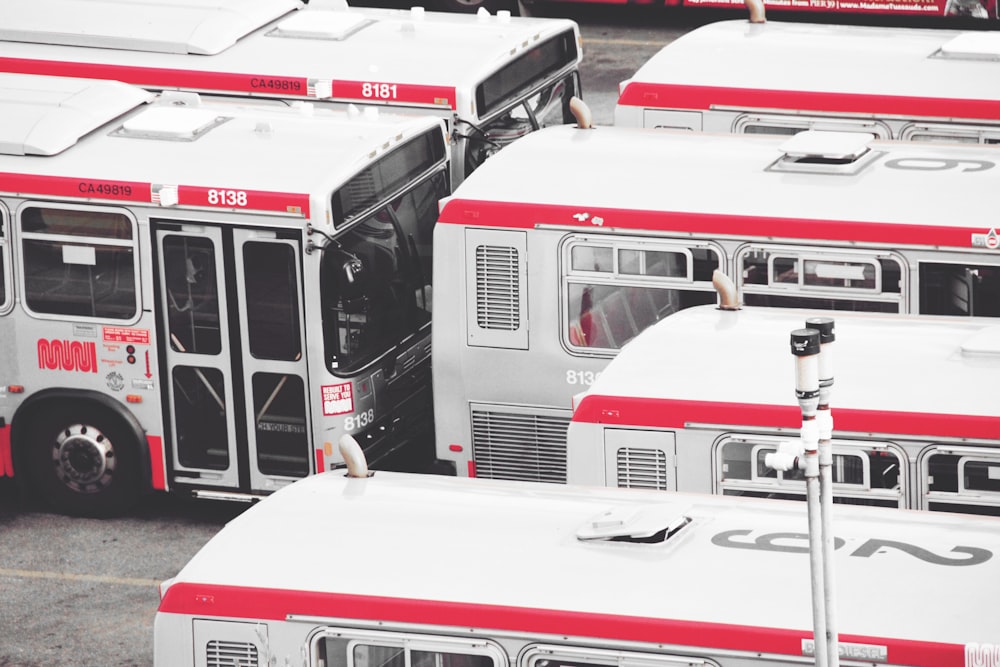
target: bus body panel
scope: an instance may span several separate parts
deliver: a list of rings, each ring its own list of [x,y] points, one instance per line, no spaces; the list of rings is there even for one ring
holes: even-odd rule
[[[207,643],[198,624],[215,624],[213,640],[263,656],[290,657],[312,666],[335,655],[334,637],[358,638],[346,644],[414,642],[413,650],[490,654],[484,664],[520,666],[535,651],[601,664],[610,659],[725,666],[801,664],[812,636],[805,508],[801,503],[484,480],[378,472],[365,480],[334,473],[318,475],[284,488],[228,524],[165,586],[155,624],[155,664],[199,664]],[[993,650],[996,628],[990,607],[999,547],[995,518],[935,515],[835,506],[833,524],[840,546],[835,553],[840,642],[859,659],[895,665],[969,665],[969,651]],[[660,542],[609,541],[610,536],[670,523],[677,531]],[[364,536],[330,566],[329,521],[336,521],[337,533]],[[397,546],[418,539],[421,547],[400,560]],[[305,567],[288,567],[288,551],[299,554]],[[358,577],[359,568],[387,573],[379,577]],[[935,614],[913,613],[922,604],[934,604]],[[235,564],[231,556],[235,551],[246,555]],[[322,559],[313,568],[310,553]]]
[[[960,140],[981,143],[1000,143],[1000,90],[997,59],[986,56],[1000,46],[992,34],[975,31],[775,22],[756,23],[734,20],[702,25],[665,46],[621,84],[615,112],[615,125],[657,128],[686,128],[712,132],[761,133],[790,133],[807,127],[875,132],[887,139]],[[720,51],[727,54],[726,59],[711,57]]]
[[[308,114],[247,100],[242,103],[212,102],[191,94],[152,95],[124,84],[0,74],[0,105],[33,106],[40,118],[31,138],[15,124],[0,156],[0,325],[4,330],[2,412],[11,460],[2,469],[33,491],[67,493],[59,508],[97,514],[116,509],[99,498],[117,482],[152,489],[262,495],[300,477],[341,463],[333,444],[344,433],[354,433],[375,462],[418,451],[431,436],[429,287],[430,239],[438,198],[447,193],[448,148],[443,121],[426,117],[365,117],[327,109]],[[120,88],[134,91],[133,108],[103,116],[87,100],[108,99]],[[345,270],[364,293],[347,294]],[[59,480],[43,475],[56,462]],[[48,433],[54,423],[66,425],[60,433]]]
[[[624,343],[652,322],[689,306],[717,302],[710,272],[719,267],[735,281],[740,300],[748,304],[994,317],[1000,267],[990,196],[1000,176],[992,149],[972,146],[871,141],[860,159],[836,164],[791,161],[782,148],[786,139],[617,128],[552,128],[527,137],[476,173],[443,202],[434,242],[450,256],[480,257],[482,264],[436,263],[437,314],[446,325],[433,330],[438,457],[454,461],[458,474],[564,481],[565,435],[574,395],[587,388]],[[493,341],[483,345],[473,333],[484,322],[495,329]],[[488,231],[491,239],[469,243]],[[506,279],[523,271],[525,281]],[[479,464],[488,455],[492,471]]]

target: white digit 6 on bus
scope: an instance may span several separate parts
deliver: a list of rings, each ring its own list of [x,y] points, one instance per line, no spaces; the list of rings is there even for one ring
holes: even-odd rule
[[[366,82],[362,84],[362,95],[367,98],[386,99],[395,99],[397,95],[397,84],[375,83]]]
[[[234,206],[247,206],[247,193],[244,191],[210,189],[208,192],[208,203],[211,205]]]
[[[375,418],[373,409],[368,410],[346,417],[344,423],[344,429],[349,432],[366,427],[374,423]]]

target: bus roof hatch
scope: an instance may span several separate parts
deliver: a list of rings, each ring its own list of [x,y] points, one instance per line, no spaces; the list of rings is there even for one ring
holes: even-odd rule
[[[933,57],[970,60],[1000,60],[1000,34],[992,32],[966,32],[958,35],[942,45],[940,49]]]
[[[613,507],[587,522],[576,531],[577,540],[586,541],[664,542],[692,520],[686,515],[687,507],[680,511],[676,505],[670,504]]]

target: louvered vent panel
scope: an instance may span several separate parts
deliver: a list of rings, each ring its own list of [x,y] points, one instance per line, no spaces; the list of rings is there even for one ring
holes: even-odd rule
[[[208,642],[206,648],[206,661],[207,667],[259,667],[257,647],[251,643],[212,640]]]
[[[518,279],[519,267],[519,259],[517,249],[509,246],[478,245],[476,249],[476,308],[478,326],[484,329],[514,331],[520,327],[520,314],[519,310],[520,286]]]
[[[618,486],[622,488],[639,488],[663,490],[667,490],[667,457],[663,451],[654,449],[628,448],[620,448],[617,453],[617,474]]]
[[[566,483],[566,441],[569,418],[481,411],[474,411],[472,416],[473,426],[473,452],[477,476],[484,478],[562,483]]]

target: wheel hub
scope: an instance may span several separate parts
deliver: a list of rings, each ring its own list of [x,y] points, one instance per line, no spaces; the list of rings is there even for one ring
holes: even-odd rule
[[[53,462],[57,476],[68,488],[80,493],[97,493],[107,487],[111,482],[115,466],[115,455],[112,443],[103,433],[94,427],[83,424],[74,424],[63,430],[57,438],[53,454]]]

